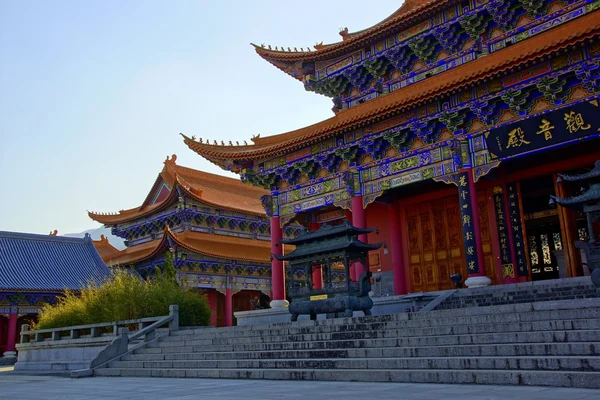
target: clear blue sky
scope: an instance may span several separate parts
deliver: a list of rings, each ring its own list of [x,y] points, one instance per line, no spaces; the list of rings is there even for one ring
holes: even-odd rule
[[[267,136],[299,128],[332,116],[330,99],[305,91],[301,84],[261,59],[248,43],[295,47],[340,41],[339,28],[348,26],[350,32],[366,28],[387,17],[401,5],[401,1],[328,0],[320,3],[301,3],[278,0],[195,1],[101,0],[54,1],[0,0],[0,230],[46,233],[57,228],[60,234],[77,232],[99,226],[87,217],[86,210],[110,212],[139,206],[149,191],[167,155],[177,153],[179,164],[216,173],[228,174],[185,147],[178,133],[219,140],[246,140],[258,133]]]

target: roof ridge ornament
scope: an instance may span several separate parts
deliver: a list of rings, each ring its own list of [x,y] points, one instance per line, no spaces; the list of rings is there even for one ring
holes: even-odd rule
[[[166,166],[166,164],[173,165],[173,166],[176,165],[177,155],[173,153],[170,159],[168,155],[164,163]]]
[[[350,36],[349,32],[348,27],[342,27],[344,28],[340,28],[339,34],[342,38],[342,41],[345,41],[349,39],[350,37]]]
[[[253,44],[255,43],[249,43],[253,46],[258,50],[258,49],[262,49],[266,50],[271,51],[285,52],[300,53],[310,52],[312,51],[309,45],[306,49],[303,47],[297,48],[299,47],[293,47],[293,51],[291,47],[287,47],[287,52],[285,47],[281,47],[280,49],[277,45],[274,49],[271,45],[269,45],[262,43],[259,45]]]

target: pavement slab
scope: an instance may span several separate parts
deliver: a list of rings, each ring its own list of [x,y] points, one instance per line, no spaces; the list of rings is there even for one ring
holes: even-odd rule
[[[545,399],[600,400],[600,390],[592,389],[514,386],[393,383],[279,381],[257,380],[189,379],[157,378],[121,378],[99,377],[76,379],[53,376],[43,376],[16,374],[6,370],[0,374],[0,400],[76,400],[80,399],[99,400],[125,399],[138,400],[158,399],[167,400],[217,399],[224,400],[260,400],[281,399],[292,400],[309,398],[335,400],[345,400],[349,398],[420,400],[540,400]]]

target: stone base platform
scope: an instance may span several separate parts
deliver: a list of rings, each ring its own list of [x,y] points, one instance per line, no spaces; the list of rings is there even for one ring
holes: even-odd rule
[[[394,296],[376,297],[372,298],[374,304],[371,310],[372,315],[380,315],[395,314],[407,312],[416,312],[421,310],[436,299],[440,298],[444,299],[455,291],[444,291],[442,292],[418,293],[401,296]],[[234,313],[238,326],[259,325],[275,323],[279,323],[290,322],[291,314],[287,308],[274,308],[268,309],[238,312]],[[309,315],[300,315],[297,321],[305,321],[310,319]],[[322,320],[327,319],[327,314],[318,314],[317,320]],[[363,311],[355,311],[353,316],[356,317],[364,316]]]

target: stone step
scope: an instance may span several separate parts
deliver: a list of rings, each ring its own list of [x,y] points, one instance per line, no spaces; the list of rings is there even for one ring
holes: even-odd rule
[[[426,312],[408,313],[388,314],[363,317],[341,318],[325,320],[320,320],[319,323],[323,325],[347,325],[348,321],[353,320],[361,322],[375,323],[407,319],[407,314],[412,319],[428,319],[440,317],[453,317],[486,315],[534,313],[548,311],[571,310],[585,310],[600,307],[600,298],[590,298],[587,299],[547,301],[491,306],[474,307],[463,309],[435,310]],[[269,330],[281,327],[289,326],[302,327],[311,321],[304,320],[291,324],[287,322],[283,322],[248,326],[241,326],[225,328],[221,328],[205,327],[200,330],[213,332],[227,330],[231,331],[252,329],[253,330]],[[185,333],[185,330],[180,330],[180,334]]]
[[[466,290],[459,290],[436,306],[436,310],[464,308],[467,307],[475,307],[546,300],[580,299],[597,298],[596,290],[589,277],[579,277],[558,280],[530,283],[520,283],[493,287],[477,288]]]
[[[600,319],[570,319],[568,320],[550,320],[529,322],[484,324],[472,325],[444,326],[428,328],[405,328],[396,330],[406,337],[417,336],[462,335],[492,333],[519,332],[591,329],[600,330]],[[165,337],[162,341],[177,342],[181,342],[189,340],[205,340],[209,341],[214,339],[223,340],[228,340],[220,337],[211,338],[197,337],[195,334],[190,336],[173,336]],[[249,337],[232,338],[232,339],[242,341]],[[387,331],[394,331],[392,329],[385,331],[379,331],[384,335],[388,335]],[[261,336],[252,336],[252,338],[258,338],[263,339],[265,335]],[[353,332],[347,330],[341,330],[334,332]],[[293,334],[286,337],[294,337],[299,334]],[[354,332],[371,331],[369,330],[359,330]],[[277,335],[274,331],[273,336]]]
[[[494,333],[521,332],[540,331],[575,330],[581,329],[586,330],[600,330],[600,319],[575,319],[573,320],[553,320],[513,323],[507,323],[449,326],[426,328],[413,328],[395,329],[375,331],[376,332],[381,332],[379,337],[387,337],[396,335],[400,337],[452,335],[460,335]],[[213,340],[235,340],[237,343],[246,341],[249,337],[227,338],[215,337],[211,336],[207,338],[190,335],[183,336],[179,335],[162,338],[161,342],[181,342],[193,340],[206,341],[201,343],[208,344],[214,344]],[[270,335],[264,335],[262,336],[252,336],[261,342],[265,342]],[[289,339],[295,338],[298,334],[290,334],[285,336]],[[352,332],[345,328],[332,333],[345,332]],[[372,330],[359,330],[354,332],[369,332]],[[276,332],[273,332],[272,336],[279,337],[283,336],[276,336]],[[255,343],[256,339],[250,342]]]
[[[250,379],[293,380],[346,381],[377,382],[394,382],[460,384],[525,385],[565,387],[594,388],[600,388],[600,373],[594,372],[538,371],[466,370],[393,370],[375,369],[371,370],[343,369],[199,369],[104,368],[93,371],[96,376],[149,377],[196,378]]]
[[[88,369],[90,364],[89,360],[55,360],[51,361],[29,361],[25,363],[21,363],[17,366],[15,370],[23,372],[27,371],[36,372],[66,371],[84,369]]]
[[[554,342],[568,342],[593,341],[598,337],[597,328],[594,326],[589,330],[518,332],[507,332],[476,334],[452,334],[432,336],[421,335],[415,336],[408,336],[404,330],[373,331],[343,332],[331,334],[314,334],[292,335],[273,337],[268,336],[254,338],[186,340],[171,340],[167,337],[151,346],[164,348],[170,347],[205,346],[237,344],[256,344],[286,342],[326,341],[336,341],[373,339],[398,339],[397,346],[404,346],[472,344],[497,343],[505,343]],[[600,320],[597,321],[600,326]]]
[[[239,359],[277,359],[300,358],[374,358],[433,357],[459,357],[494,356],[600,356],[600,342],[558,343],[495,344],[477,345],[400,347],[388,342],[386,347],[375,347],[376,343],[369,341],[354,341],[351,346],[335,348],[336,342],[283,343],[279,344],[280,349],[259,350],[245,349],[232,350],[232,346],[194,347],[141,349],[137,354],[164,354],[166,360]]]
[[[160,369],[205,369],[209,368],[230,369],[374,369],[452,369],[527,370],[599,371],[600,371],[600,357],[568,357],[455,357],[451,358],[443,357],[432,357],[422,358],[418,357],[404,358],[360,358],[338,359],[282,359],[272,360],[257,359],[235,360],[153,361],[116,361],[109,364],[109,368],[124,368],[133,369],[137,368]]]
[[[370,321],[369,318],[375,318],[381,316],[369,317],[362,317],[350,319],[337,319],[331,321],[346,320],[346,324],[336,323],[327,323],[330,321],[302,321],[295,324],[281,324],[264,326],[260,329],[253,326],[212,329],[192,329],[175,332],[172,336],[173,340],[190,340],[190,338],[203,339],[249,338],[256,337],[291,335],[309,333],[313,334],[363,330],[376,331],[395,329],[417,329],[438,328],[452,326],[470,326],[484,324],[515,323],[565,320],[600,319],[600,308],[592,308],[590,309],[580,309],[575,312],[571,310],[552,310],[515,314],[488,314],[458,317],[449,316],[442,318],[424,318],[418,313],[412,313],[398,314],[405,318],[386,321]]]

